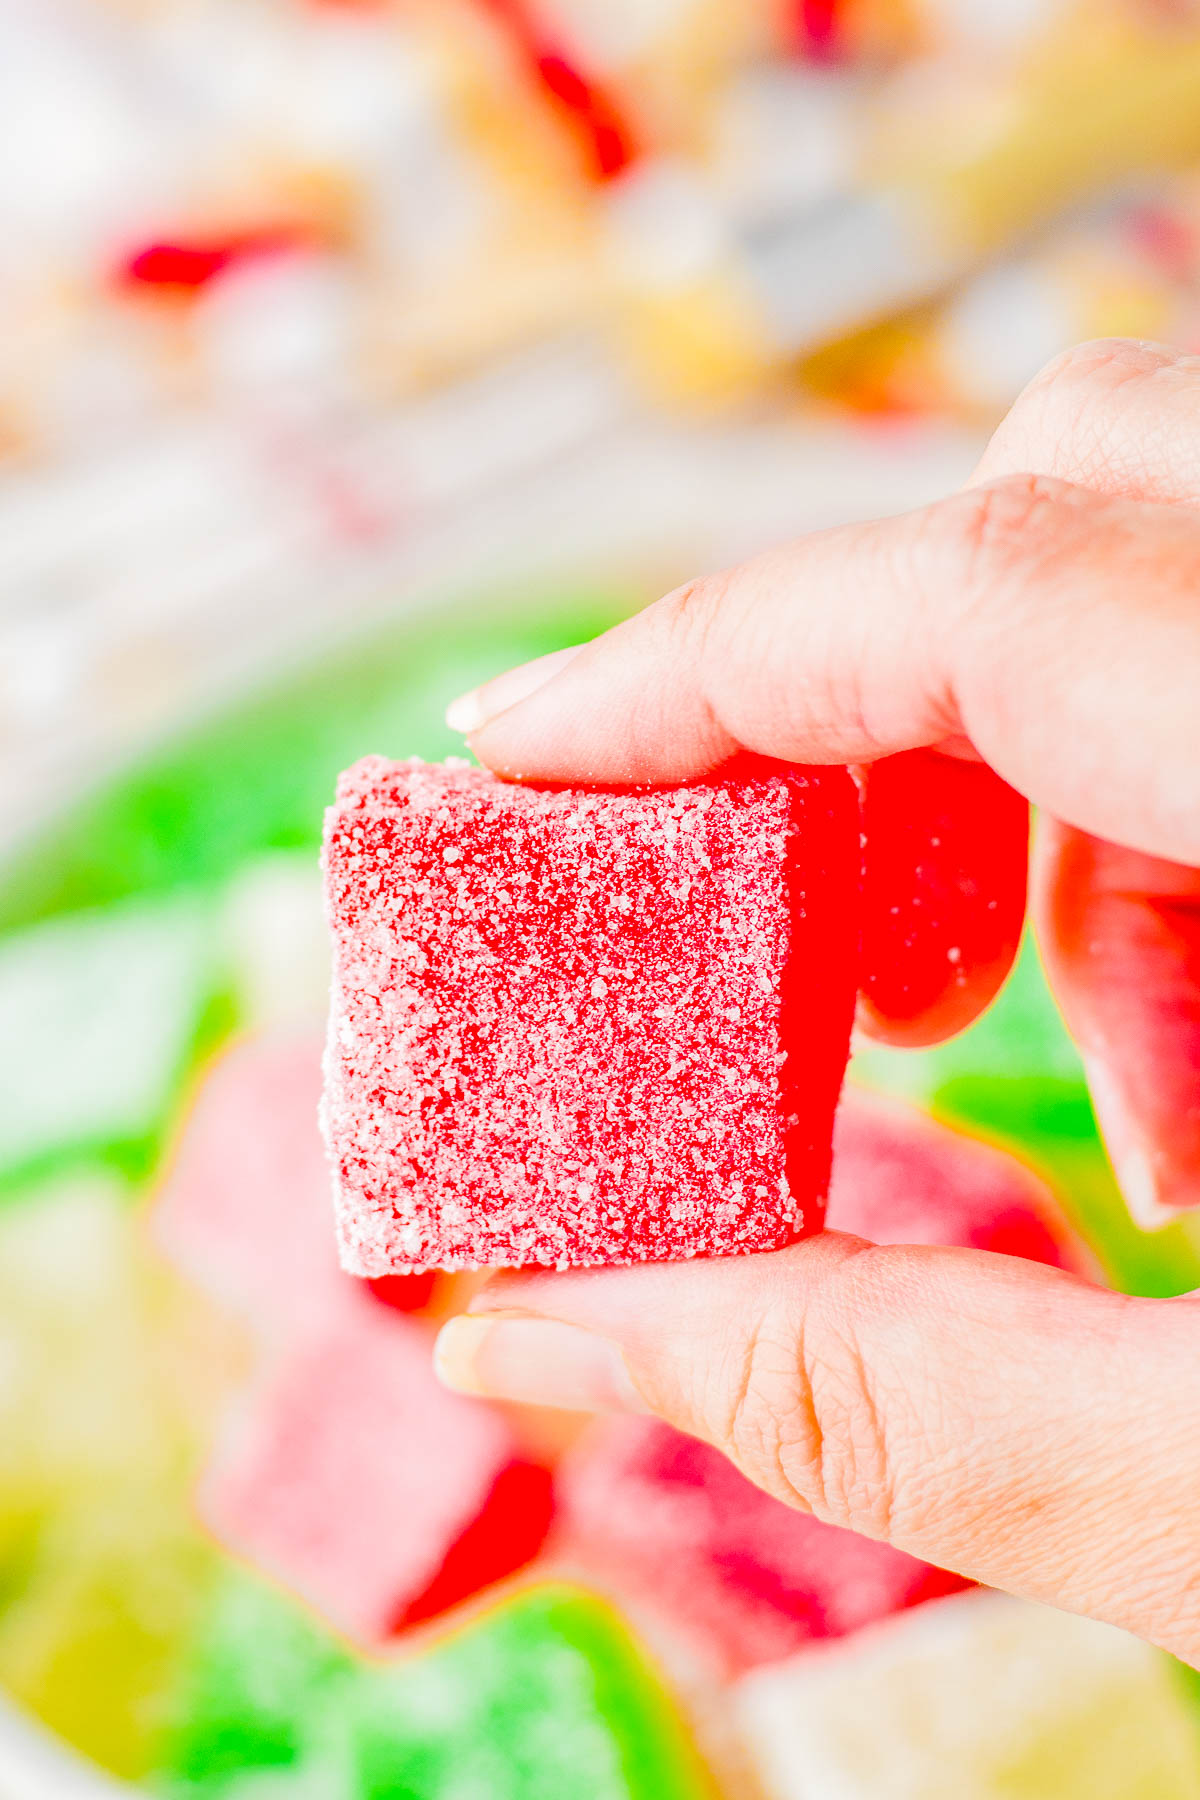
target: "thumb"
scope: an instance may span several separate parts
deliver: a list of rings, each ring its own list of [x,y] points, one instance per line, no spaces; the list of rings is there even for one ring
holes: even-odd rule
[[[1074,1275],[991,1253],[935,1247],[891,1247],[831,1232],[768,1256],[600,1271],[502,1276],[475,1299],[470,1317],[450,1322],[439,1343],[439,1365],[450,1384],[503,1397],[562,1405],[643,1407],[723,1450],[760,1486],[795,1506],[982,1582],[1124,1626],[1189,1660],[1200,1661],[1200,1515],[1193,1498],[1200,1480],[1200,1316],[1191,1300],[1144,1301],[1101,1290]]]

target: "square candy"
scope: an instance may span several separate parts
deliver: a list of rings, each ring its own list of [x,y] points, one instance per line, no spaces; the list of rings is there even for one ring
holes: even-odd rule
[[[352,1286],[339,1269],[332,1244],[328,1170],[317,1122],[321,1083],[319,1044],[306,1037],[281,1037],[247,1041],[222,1054],[209,1070],[186,1123],[154,1211],[154,1234],[171,1261],[212,1297],[266,1332],[286,1327],[306,1330]]]
[[[1194,1714],[1168,1657],[1111,1626],[982,1590],[943,1601],[834,1645],[755,1672],[736,1686],[731,1697],[763,1800],[812,1800],[819,1795],[845,1800],[1017,1800],[1018,1796],[1077,1800],[1200,1800],[1200,1757],[1197,1753]]]
[[[336,950],[324,1120],[334,1163],[343,1265],[369,1277],[421,1268],[624,1263],[772,1250],[821,1225],[834,1113],[845,1067],[855,997],[860,850],[856,789],[845,769],[782,771],[747,763],[725,778],[667,791],[624,793],[539,790],[507,784],[464,764],[389,763],[373,756],[343,775],[325,830],[327,901]]]
[[[620,1620],[600,1599],[582,1590],[558,1584],[531,1586],[447,1635],[426,1654],[368,1673],[353,1695],[348,1723],[357,1763],[356,1794],[370,1800],[574,1800],[715,1800],[715,1786],[660,1675]]]
[[[834,1140],[834,1164],[826,1216],[827,1227],[883,1244],[942,1245],[987,1250],[1091,1274],[1089,1261],[1048,1190],[1032,1170],[1009,1152],[942,1124],[916,1108],[851,1087],[847,1089],[839,1112]]]
[[[243,1041],[219,1056],[206,1074],[174,1152],[166,1181],[154,1205],[153,1226],[158,1243],[176,1266],[220,1304],[243,1316],[261,1336],[307,1335],[330,1308],[337,1308],[357,1286],[339,1267],[333,1239],[329,1171],[317,1120],[321,1093],[321,1041],[308,1035],[273,1034]],[[378,1295],[399,1310],[412,1310],[427,1302],[434,1276],[388,1277]]]
[[[560,1544],[570,1562],[628,1601],[685,1630],[704,1665],[719,1679],[787,1656],[813,1641],[847,1635],[882,1617],[959,1589],[964,1581],[897,1550],[793,1509],[752,1484],[719,1451],[656,1420],[632,1419],[599,1424],[569,1456],[559,1476]]]
[[[523,1459],[500,1413],[441,1388],[433,1372],[428,1341],[418,1326],[361,1295],[351,1295],[340,1310],[262,1369],[206,1475],[200,1498],[201,1514],[219,1540],[300,1595],[349,1638],[369,1648],[381,1646],[401,1628],[434,1616],[531,1560],[544,1538],[551,1510],[547,1471]]]

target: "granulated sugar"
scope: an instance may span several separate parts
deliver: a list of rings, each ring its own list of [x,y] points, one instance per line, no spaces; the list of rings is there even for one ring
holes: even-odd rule
[[[327,900],[336,949],[324,1119],[335,1167],[343,1264],[360,1275],[440,1267],[622,1263],[776,1249],[819,1224],[828,1179],[833,1113],[845,1066],[855,993],[859,851],[856,791],[844,769],[785,773],[750,764],[725,780],[633,794],[539,790],[506,784],[465,764],[390,763],[372,756],[343,775],[326,827]]]

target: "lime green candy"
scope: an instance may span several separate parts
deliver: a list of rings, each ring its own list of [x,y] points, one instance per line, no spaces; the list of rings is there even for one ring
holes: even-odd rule
[[[654,1671],[615,1614],[592,1594],[563,1586],[538,1586],[466,1626],[417,1660],[367,1677],[355,1697],[353,1729],[362,1800],[698,1800],[713,1790],[679,1715]]]
[[[279,1793],[305,1795],[309,1790],[340,1799],[338,1769],[352,1782],[350,1759],[336,1730],[356,1668],[346,1650],[288,1599],[250,1576],[237,1573],[228,1576],[194,1645],[171,1709],[177,1721],[166,1735],[163,1768],[156,1786],[178,1800]],[[324,1740],[332,1730],[332,1767]],[[326,1786],[316,1787],[318,1772]]]
[[[381,1665],[352,1660],[337,1642],[267,1587],[240,1577],[226,1590],[176,1701],[182,1717],[156,1788],[175,1800],[384,1800],[709,1800],[714,1790],[680,1716],[653,1669],[609,1606],[585,1591],[551,1584],[527,1589],[403,1660]]]
[[[448,699],[500,670],[601,630],[630,608],[631,601],[581,595],[568,605],[558,596],[523,596],[407,621],[319,662],[303,674],[234,708],[141,762],[135,770],[85,799],[35,841],[0,874],[0,933],[54,914],[102,905],[134,894],[219,887],[249,858],[266,850],[316,846],[338,771],[367,752],[438,757],[462,748],[441,717]]]

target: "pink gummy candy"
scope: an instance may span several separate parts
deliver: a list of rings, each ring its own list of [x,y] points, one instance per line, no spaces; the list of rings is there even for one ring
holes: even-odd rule
[[[255,1321],[307,1318],[346,1287],[329,1242],[332,1213],[328,1174],[317,1122],[320,1087],[320,1049],[310,1039],[245,1042],[222,1056],[208,1073],[187,1123],[154,1215],[154,1234],[173,1262],[217,1300]]]
[[[275,1357],[245,1398],[201,1486],[201,1514],[219,1540],[298,1593],[348,1637],[367,1647],[379,1647],[401,1627],[431,1616],[526,1563],[538,1550],[550,1519],[549,1475],[520,1457],[502,1416],[441,1387],[432,1371],[429,1342],[418,1326],[354,1292],[337,1314]]]
[[[958,1245],[1012,1255],[1058,1267],[1082,1269],[1087,1259],[1042,1182],[1022,1163],[1008,1153],[938,1123],[913,1108],[849,1088],[844,1097],[836,1126],[833,1176],[827,1207],[827,1226],[879,1243]]]
[[[881,1616],[963,1586],[960,1580],[892,1549],[793,1510],[751,1485],[718,1452],[657,1423],[634,1421],[601,1430],[569,1458],[560,1480],[565,1539],[574,1560],[686,1623],[726,1673],[786,1655],[808,1639],[842,1635]],[[1057,1266],[1080,1267],[1084,1258],[1042,1184],[1017,1160],[902,1105],[850,1090],[839,1113],[827,1224],[884,1243],[958,1244],[1012,1254]]]
[[[776,1249],[821,1224],[836,1101],[843,1076],[855,995],[859,856],[857,795],[845,769],[779,773],[748,764],[727,779],[639,794],[539,790],[506,784],[464,764],[391,763],[370,756],[343,776],[326,827],[327,901],[336,950],[324,1117],[335,1170],[343,1266],[363,1275],[439,1267],[624,1263]]]
[[[685,1629],[721,1678],[788,1656],[811,1640],[841,1636],[889,1614],[968,1584],[883,1543],[840,1529],[789,1507],[752,1484],[718,1451],[655,1420],[625,1420],[600,1427],[577,1447],[560,1472],[561,1545],[577,1568]]]
[[[333,1211],[328,1168],[317,1119],[321,1088],[321,1044],[311,1038],[279,1036],[246,1041],[221,1056],[208,1073],[191,1112],[154,1213],[154,1231],[160,1245],[176,1266],[213,1298],[267,1331],[308,1330],[316,1317],[353,1285],[339,1268],[332,1238]],[[417,1278],[401,1278],[378,1297],[403,1310],[420,1305],[429,1297]]]

